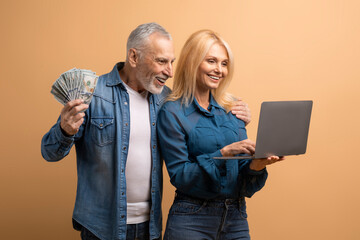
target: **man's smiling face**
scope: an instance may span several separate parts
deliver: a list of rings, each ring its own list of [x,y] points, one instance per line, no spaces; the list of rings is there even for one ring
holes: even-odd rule
[[[137,70],[136,77],[143,89],[155,94],[161,93],[167,79],[173,77],[173,63],[175,59],[174,54],[174,49],[172,40],[165,37],[158,33],[154,33],[149,36],[148,43],[146,48],[141,54],[141,56],[137,65]]]

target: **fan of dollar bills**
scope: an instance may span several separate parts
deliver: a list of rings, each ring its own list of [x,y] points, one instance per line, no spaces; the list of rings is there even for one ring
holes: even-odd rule
[[[70,70],[61,74],[59,78],[56,80],[52,86],[51,92],[54,96],[57,101],[64,105],[68,102],[77,99],[83,99],[85,104],[90,104],[95,88],[97,83],[98,77],[95,72],[88,70],[74,68]]]

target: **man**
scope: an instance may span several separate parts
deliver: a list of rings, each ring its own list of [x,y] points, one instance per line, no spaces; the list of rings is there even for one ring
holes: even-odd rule
[[[160,239],[162,223],[161,203],[162,191],[162,165],[158,149],[156,131],[156,117],[159,109],[170,91],[165,85],[166,79],[173,77],[173,63],[175,59],[172,39],[168,32],[157,23],[149,23],[138,26],[130,35],[127,44],[127,53],[126,62],[117,63],[111,72],[100,77],[91,103],[87,105],[80,99],[72,101],[65,105],[57,122],[43,138],[41,148],[43,157],[48,161],[59,161],[67,155],[74,143],[76,147],[78,180],[76,199],[73,216],[73,225],[75,229],[80,230],[82,239]],[[238,100],[234,113],[249,123],[250,115],[247,105]]]

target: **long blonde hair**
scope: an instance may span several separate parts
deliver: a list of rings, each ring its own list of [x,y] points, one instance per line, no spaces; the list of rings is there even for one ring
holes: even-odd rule
[[[217,43],[225,47],[229,59],[227,67],[228,67],[228,74],[219,84],[218,88],[211,90],[212,95],[218,104],[226,109],[226,111],[229,111],[234,100],[233,96],[225,92],[226,89],[230,83],[233,75],[234,64],[232,52],[229,46],[218,34],[211,30],[201,30],[192,34],[186,42],[181,52],[177,65],[175,73],[172,92],[168,98],[169,101],[174,101],[182,98],[182,104],[189,105],[194,99],[196,85],[198,68],[205,57],[211,46]]]

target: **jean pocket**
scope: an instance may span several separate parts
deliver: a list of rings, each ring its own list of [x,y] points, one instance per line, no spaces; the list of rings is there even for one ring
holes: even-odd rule
[[[95,143],[96,144],[100,146],[104,146],[109,144],[113,142],[115,133],[114,121],[114,117],[92,117],[90,122],[91,124],[91,132],[92,138]]]
[[[181,201],[175,201],[170,210],[170,214],[177,215],[190,215],[198,213],[205,207],[206,203],[205,200],[202,204],[196,203],[192,203],[194,202],[183,200],[179,200]]]

